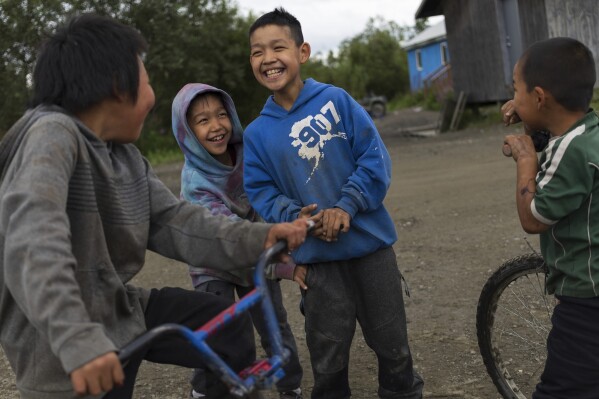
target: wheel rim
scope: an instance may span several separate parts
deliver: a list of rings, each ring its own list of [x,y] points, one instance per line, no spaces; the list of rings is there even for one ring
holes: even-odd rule
[[[524,271],[514,279],[496,296],[492,324],[490,331],[492,351],[495,365],[508,388],[519,399],[530,398],[543,370],[546,357],[546,338],[551,327],[550,317],[556,300],[544,293],[545,272],[540,268],[537,272]]]

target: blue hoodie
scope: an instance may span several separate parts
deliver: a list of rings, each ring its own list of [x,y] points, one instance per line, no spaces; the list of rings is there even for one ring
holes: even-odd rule
[[[297,264],[351,259],[367,255],[379,249],[392,245],[397,239],[394,223],[383,204],[391,179],[391,164],[389,155],[370,117],[363,108],[342,89],[308,79],[289,112],[275,103],[272,96],[267,101],[259,117],[246,128],[244,136],[244,187],[252,205],[267,222],[295,221],[302,207],[314,203],[318,204],[318,210],[338,207],[348,212],[351,218],[351,227],[349,233],[340,233],[338,241],[329,243],[311,236],[292,256]]]
[[[233,220],[246,219],[252,221],[257,221],[257,214],[252,208],[244,191],[243,184],[243,149],[242,136],[243,130],[232,99],[226,92],[208,85],[196,83],[191,83],[184,86],[175,97],[172,107],[172,123],[173,133],[185,157],[185,161],[181,175],[181,198],[187,201],[199,204],[207,208],[215,215],[223,215]],[[190,104],[195,97],[209,92],[218,94],[221,99],[231,121],[232,133],[229,145],[236,155],[235,166],[228,166],[215,159],[201,144],[188,124],[186,115]],[[246,270],[229,272],[198,267],[200,265],[190,265],[190,273],[195,286],[203,282],[218,278],[237,284],[246,286],[251,284],[251,277]]]

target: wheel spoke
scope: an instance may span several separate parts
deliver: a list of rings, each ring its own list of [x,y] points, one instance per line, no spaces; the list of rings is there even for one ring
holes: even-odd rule
[[[545,294],[545,273],[542,267],[542,258],[532,255],[516,258],[505,263],[489,279],[482,292],[477,316],[477,325],[480,349],[488,371],[499,391],[505,398],[526,398],[530,396],[539,379],[544,366],[546,355],[546,339],[551,327],[550,320],[555,301],[552,297]]]

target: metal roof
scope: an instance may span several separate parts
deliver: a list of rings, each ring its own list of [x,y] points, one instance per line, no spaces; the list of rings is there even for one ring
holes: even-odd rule
[[[415,36],[411,39],[407,41],[401,43],[401,47],[406,50],[409,50],[415,47],[420,47],[428,43],[433,43],[440,40],[446,37],[445,21],[443,20],[436,24],[429,27]]]

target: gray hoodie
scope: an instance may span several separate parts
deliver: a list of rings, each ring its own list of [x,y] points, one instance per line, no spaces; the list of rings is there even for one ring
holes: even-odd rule
[[[212,216],[205,208],[178,200],[158,178],[133,144],[104,143],[76,119],[67,115],[58,107],[40,107],[29,111],[11,129],[0,144],[0,311],[0,343],[16,375],[18,388],[22,398],[72,398],[73,394],[68,373],[102,354],[115,350],[145,331],[144,313],[149,291],[126,284],[142,269],[146,249],[189,264],[200,264],[219,269],[231,269],[253,266],[262,250],[269,225],[244,221],[232,223],[223,217]]]

